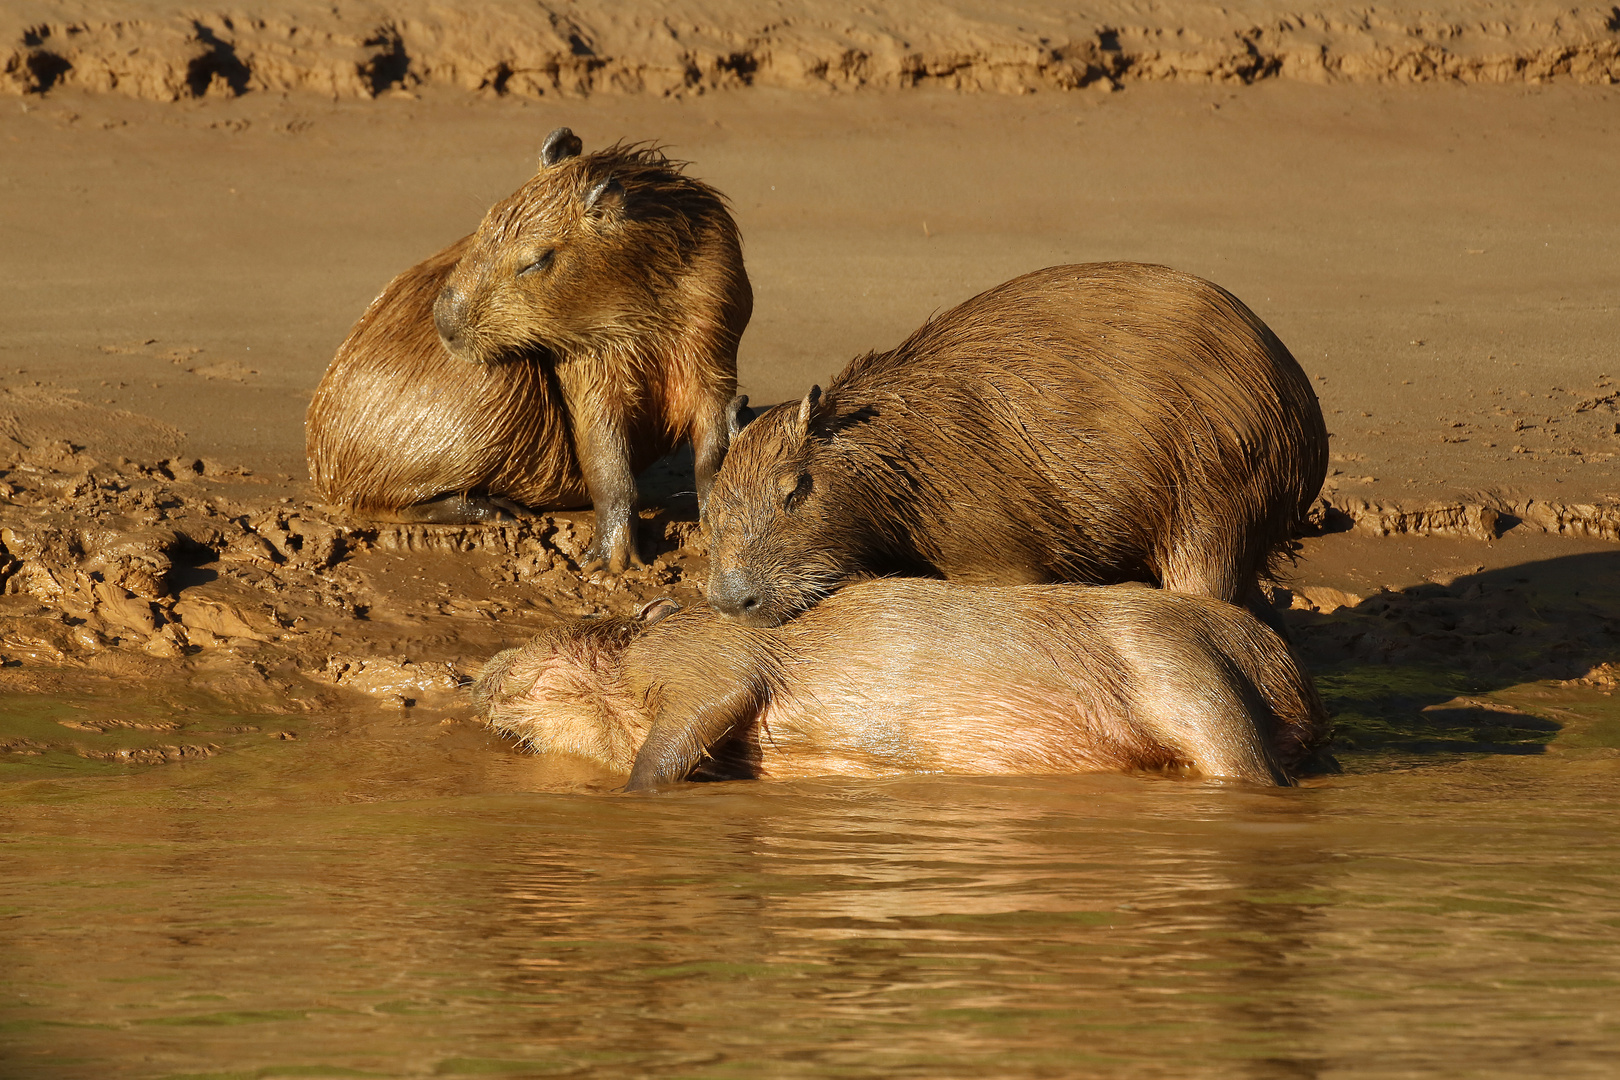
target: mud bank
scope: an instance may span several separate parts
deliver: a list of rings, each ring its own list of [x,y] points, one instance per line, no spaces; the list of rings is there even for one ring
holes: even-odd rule
[[[159,100],[299,90],[341,97],[368,97],[435,85],[524,98],[601,93],[679,95],[755,86],[826,91],[941,86],[966,91],[1108,90],[1136,81],[1247,83],[1265,79],[1405,83],[1439,80],[1494,83],[1566,80],[1606,84],[1620,80],[1620,20],[1612,7],[1488,2],[1342,6],[1303,12],[1270,0],[1231,5],[1185,4],[1166,11],[1115,0],[1075,7],[1048,1],[1004,11],[959,3],[898,0],[861,6],[815,0],[759,8],[741,3],[648,3],[533,4],[496,0],[458,9],[416,0],[280,4],[208,9],[161,3],[77,2],[11,4],[0,18],[0,88],[22,95],[65,86]]]
[[[7,504],[0,508],[0,687],[19,693],[147,680],[207,691],[220,700],[264,713],[296,712],[331,706],[353,691],[395,707],[410,707],[423,696],[446,703],[489,654],[560,618],[632,608],[651,596],[672,595],[690,604],[699,596],[690,579],[703,568],[700,553],[683,544],[697,533],[695,523],[665,509],[642,512],[647,565],[620,578],[579,576],[579,561],[590,536],[590,516],[544,515],[504,524],[461,528],[359,524],[329,517],[319,507],[277,494],[284,480],[205,460],[99,461],[64,440],[20,450],[2,463]],[[132,761],[170,761],[208,748],[162,747]],[[4,749],[27,751],[13,739]]]
[[[1620,541],[1620,502],[1570,504],[1533,499],[1514,500],[1489,496],[1478,501],[1432,502],[1424,504],[1388,503],[1334,493],[1321,498],[1313,518],[1318,527],[1330,531],[1353,527],[1375,536],[1414,535],[1453,535],[1491,541],[1517,528],[1553,535]]]

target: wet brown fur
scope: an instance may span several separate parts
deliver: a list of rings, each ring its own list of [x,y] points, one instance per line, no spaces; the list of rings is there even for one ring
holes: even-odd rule
[[[1221,602],[1129,585],[1108,588],[1056,585],[982,589],[915,578],[854,583],[780,628],[750,627],[699,609],[654,619],[583,619],[492,658],[473,692],[490,725],[541,753],[575,753],[632,775],[632,789],[676,782],[703,768],[711,775],[779,778],[933,772],[971,774],[1178,770],[1263,784],[1288,781],[1326,742],[1330,725],[1320,699],[1285,643],[1245,611]]]
[[[1231,601],[1250,603],[1320,489],[1327,464],[1327,437],[1319,405],[1305,373],[1274,334],[1235,297],[1205,280],[1164,267],[1127,262],[1052,267],[1012,280],[934,318],[894,350],[853,360],[820,396],[770,409],[737,437],[711,494],[709,601],[726,614],[765,626],[792,617],[852,577],[868,574],[940,576],[968,583],[1141,581]]]
[[[683,441],[694,443],[700,499],[705,497],[726,445],[727,405],[735,391],[735,350],[753,307],[738,234],[721,195],[652,148],[620,145],[581,157],[577,139],[564,130],[546,142],[553,159],[512,195],[492,207],[476,231],[395,278],[369,307],[339,349],[308,410],[306,439],[310,473],[323,497],[359,517],[462,522],[492,516],[497,498],[534,507],[595,505],[598,519],[596,554],[620,564],[635,557],[632,529],[636,474]],[[544,269],[524,273],[548,252]]]

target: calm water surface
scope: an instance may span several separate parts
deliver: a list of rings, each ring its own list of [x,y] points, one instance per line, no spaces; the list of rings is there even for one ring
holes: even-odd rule
[[[668,1076],[1051,1077],[1615,1076],[1620,1040],[1620,718],[1610,697],[1562,703],[1572,721],[1545,754],[1347,761],[1348,774],[1278,793],[1124,777],[705,785],[654,797],[614,795],[427,713],[301,720],[297,740],[244,741],[207,760],[132,768],[36,754],[0,768],[0,1077]],[[42,725],[67,704],[0,700],[0,712]]]

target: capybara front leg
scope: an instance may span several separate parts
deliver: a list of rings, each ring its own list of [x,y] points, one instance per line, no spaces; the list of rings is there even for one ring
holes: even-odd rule
[[[576,448],[594,511],[595,532],[591,546],[585,554],[581,566],[582,573],[591,573],[605,566],[611,574],[620,574],[632,565],[639,567],[646,565],[637,548],[635,506],[637,495],[636,479],[631,468],[628,444],[618,425],[604,418],[597,418],[578,426],[574,431]]]
[[[717,685],[704,685],[668,700],[638,752],[626,791],[646,790],[683,781],[711,754],[713,746],[757,716],[765,701],[765,692],[756,679],[743,675],[713,680]],[[679,699],[693,694],[700,695],[702,700],[690,702]]]
[[[755,416],[755,411],[749,407],[747,395],[738,394],[734,396],[713,414],[700,420],[693,438],[696,489],[698,497],[700,521],[706,522],[708,497],[716,476],[732,443],[741,431]]]
[[[706,520],[709,494],[729,444],[728,421],[731,405],[717,401],[713,407],[697,420],[692,437],[694,456],[694,474],[700,520]],[[746,397],[742,401],[746,407]]]
[[[1242,606],[1255,578],[1254,568],[1242,564],[1241,545],[1235,538],[1210,532],[1183,538],[1172,545],[1167,557],[1163,558],[1160,569],[1161,586],[1170,591],[1210,597]]]

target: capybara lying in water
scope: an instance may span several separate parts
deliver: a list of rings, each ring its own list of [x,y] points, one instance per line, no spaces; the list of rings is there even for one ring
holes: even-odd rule
[[[1166,268],[1128,262],[1046,268],[1006,283],[933,318],[893,351],[857,358],[822,391],[765,412],[739,435],[711,491],[709,605],[726,616],[765,626],[790,618],[853,577],[867,575],[938,576],[965,583],[1140,582],[1259,607],[1258,578],[1278,558],[1326,477],[1327,437],[1318,401],[1303,371],[1276,336],[1238,299],[1207,281]]]
[[[492,658],[472,692],[490,724],[538,751],[574,754],[631,774],[631,790],[676,782],[700,772],[710,777],[870,776],[918,772],[981,774],[1177,770],[1262,784],[1285,782],[1326,740],[1330,725],[1317,694],[1282,640],[1246,612],[1227,603],[1129,585],[1105,588],[1078,586],[972,587],[922,579],[888,579],[852,584],[784,626],[761,629],[657,600],[634,618],[581,619]]]
[[[639,559],[634,532],[637,473],[686,439],[694,446],[698,496],[703,504],[726,448],[728,405],[735,391],[735,350],[753,308],[737,230],[721,195],[651,148],[620,145],[582,156],[580,140],[565,127],[546,138],[537,175],[489,211],[475,232],[393,279],[350,331],[316,392],[307,416],[307,456],[314,483],[327,500],[361,517],[407,521],[472,522],[498,515],[501,499],[534,507],[594,505],[597,526],[588,566],[606,562],[615,573]]]

